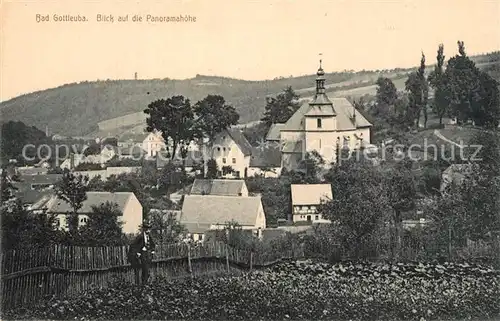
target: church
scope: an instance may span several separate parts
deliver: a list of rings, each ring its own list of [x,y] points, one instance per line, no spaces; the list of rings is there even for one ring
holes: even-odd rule
[[[325,159],[326,166],[337,161],[337,151],[341,148],[358,149],[370,144],[370,138],[372,124],[345,98],[335,98],[331,99],[326,95],[325,82],[325,73],[322,68],[320,59],[320,66],[317,72],[315,97],[308,103],[303,103],[286,123],[273,124],[266,137],[266,141],[278,143],[281,147],[283,168],[290,169],[296,168],[301,160],[303,160],[308,152],[316,151]]]

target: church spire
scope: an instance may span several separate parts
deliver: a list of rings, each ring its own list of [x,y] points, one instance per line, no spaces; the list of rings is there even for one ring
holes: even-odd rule
[[[322,68],[322,59],[320,59],[320,63],[319,68],[317,72],[316,85],[316,95],[325,94],[325,76],[324,78],[325,73],[323,69]]]

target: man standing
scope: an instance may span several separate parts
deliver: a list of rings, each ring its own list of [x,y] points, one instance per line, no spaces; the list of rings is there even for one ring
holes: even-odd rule
[[[137,285],[141,284],[140,275],[141,270],[142,272],[142,284],[147,284],[149,277],[149,267],[151,263],[155,248],[155,244],[150,234],[150,230],[151,226],[146,221],[142,225],[142,231],[136,238],[131,245],[130,249],[130,253],[129,257],[135,273],[135,280]]]

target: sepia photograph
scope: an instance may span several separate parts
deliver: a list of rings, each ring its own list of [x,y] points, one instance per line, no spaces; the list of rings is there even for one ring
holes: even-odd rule
[[[0,320],[398,320],[500,320],[500,0],[210,0],[136,0],[0,0],[0,280]]]

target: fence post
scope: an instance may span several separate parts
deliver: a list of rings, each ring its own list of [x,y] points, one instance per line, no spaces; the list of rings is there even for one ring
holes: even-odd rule
[[[190,275],[192,276],[193,273],[192,272],[191,254],[190,248],[190,245],[188,242],[187,246],[188,254],[188,267]]]
[[[230,271],[229,266],[229,248],[227,244],[226,243],[225,249],[226,247],[226,265],[228,273]]]

